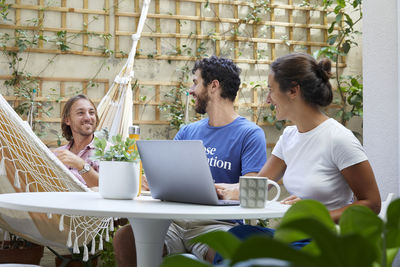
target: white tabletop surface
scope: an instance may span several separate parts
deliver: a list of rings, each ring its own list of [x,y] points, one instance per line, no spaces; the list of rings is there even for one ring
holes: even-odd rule
[[[103,199],[99,193],[79,192],[42,192],[38,193],[24,193],[0,194],[0,207],[10,209],[36,212],[105,217],[103,216],[118,217],[129,217],[153,219],[247,219],[270,218],[282,217],[289,207],[288,205],[284,205],[277,202],[270,202],[262,209],[241,208],[240,206],[212,206],[159,201],[147,196],[142,196],[134,200],[117,200]]]

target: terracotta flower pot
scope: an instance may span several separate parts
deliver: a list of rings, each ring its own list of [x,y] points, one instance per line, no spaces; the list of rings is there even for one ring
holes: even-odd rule
[[[0,263],[14,263],[27,264],[40,265],[40,261],[43,256],[44,247],[40,245],[29,243],[29,245],[22,247],[14,248],[10,248],[0,249]],[[9,241],[4,241],[4,247],[9,247]]]

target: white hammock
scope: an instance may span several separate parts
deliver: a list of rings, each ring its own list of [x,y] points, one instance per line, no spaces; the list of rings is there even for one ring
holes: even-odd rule
[[[131,86],[132,79],[134,76],[133,65],[136,52],[137,43],[140,38],[146,18],[148,10],[150,4],[150,0],[144,0],[141,14],[136,33],[132,35],[133,43],[127,61],[122,69],[115,79],[108,92],[102,99],[97,108],[100,121],[97,129],[107,128],[110,136],[120,134],[125,139],[128,135],[128,128],[132,122],[133,95]]]
[[[33,132],[27,123],[23,121],[7,102],[0,94],[0,193],[27,192],[82,191],[91,191],[76,178],[64,165],[42,142]],[[95,253],[95,236],[104,236],[107,242],[109,237],[109,230],[113,230],[113,218],[98,218],[94,217],[44,214],[0,209],[0,228],[4,229],[33,242],[48,246],[65,247],[73,247],[74,253],[79,253],[79,246],[83,245],[84,251],[83,261],[87,261],[89,252],[87,245],[92,241],[91,254]],[[133,76],[133,65],[136,48],[146,18],[150,0],[144,0],[141,15],[136,34],[132,35],[133,43],[127,62],[115,80],[109,91],[98,106],[100,121],[99,129],[107,127],[111,136],[119,133],[124,136],[128,136],[128,128],[132,121],[132,99],[131,80]],[[98,250],[103,250],[103,239],[99,238]],[[64,232],[64,227],[70,230]]]
[[[23,121],[0,94],[0,193],[27,192],[84,191],[91,191],[80,182],[65,166],[42,142],[33,132],[27,123]],[[84,259],[88,258],[87,244],[95,239],[97,235],[108,234],[109,227],[112,227],[113,218],[97,218],[78,216],[56,215],[16,211],[5,209],[0,209],[0,227],[6,230],[33,242],[49,246],[66,247],[74,247],[74,252],[79,253],[78,246],[83,245],[84,249]],[[95,247],[93,242],[91,250],[94,254]],[[101,240],[98,249],[102,249]],[[63,231],[65,227],[70,231]]]

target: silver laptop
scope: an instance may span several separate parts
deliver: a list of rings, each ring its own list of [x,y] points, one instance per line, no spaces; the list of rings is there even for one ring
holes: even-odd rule
[[[239,205],[239,201],[231,200],[219,200],[216,191],[202,141],[198,140],[137,140],[137,146],[142,162],[144,171],[148,182],[152,197],[158,199],[169,201],[212,205]]]

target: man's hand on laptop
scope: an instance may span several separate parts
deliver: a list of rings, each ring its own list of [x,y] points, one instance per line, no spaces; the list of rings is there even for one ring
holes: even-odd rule
[[[232,200],[239,200],[239,183],[232,184],[222,183],[217,183],[215,185],[217,193],[219,199]]]
[[[145,175],[142,175],[142,187],[141,185],[142,190],[146,191],[150,191],[148,184],[147,179]]]

